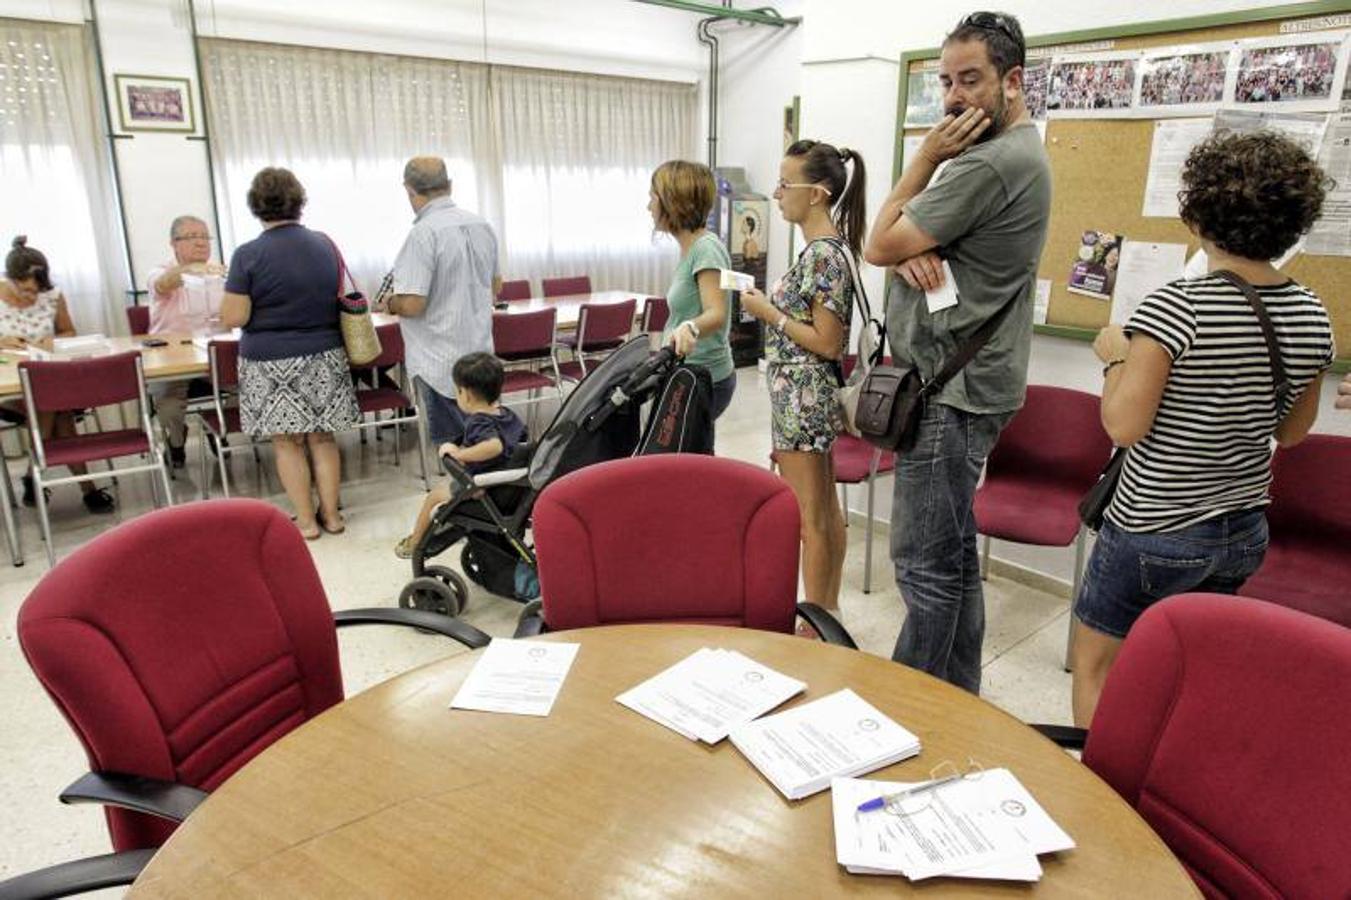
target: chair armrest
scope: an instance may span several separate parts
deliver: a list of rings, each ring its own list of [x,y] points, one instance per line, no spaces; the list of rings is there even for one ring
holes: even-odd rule
[[[518,621],[513,637],[517,639],[535,637],[547,631],[547,627],[542,616],[542,604],[540,600],[533,600],[524,607]]]
[[[131,884],[149,862],[156,851],[152,848],[113,853],[59,864],[17,876],[0,882],[0,900],[36,900],[62,897]]]
[[[823,608],[813,603],[805,602],[797,604],[797,614],[809,624],[824,642],[857,650],[857,645],[842,624]]]
[[[422,610],[387,607],[365,608],[334,611],[334,624],[339,628],[351,625],[384,624],[416,628],[434,632],[453,639],[471,649],[486,647],[491,641],[492,637],[460,619]]]
[[[207,792],[183,784],[157,779],[110,772],[90,772],[80,777],[59,795],[61,803],[99,803],[157,816],[181,823],[208,796]]]
[[[1083,750],[1088,732],[1084,729],[1070,726],[1043,724],[1030,724],[1031,727],[1061,747],[1068,749]]]

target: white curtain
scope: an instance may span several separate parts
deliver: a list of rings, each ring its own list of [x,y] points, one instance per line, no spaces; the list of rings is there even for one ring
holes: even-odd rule
[[[670,240],[654,240],[646,205],[650,171],[663,160],[691,155],[694,148],[696,88],[689,85],[485,66],[480,64],[203,38],[201,46],[225,247],[236,246],[259,231],[244,202],[250,179],[264,165],[291,167],[305,186],[309,199],[305,221],[333,235],[368,293],[391,264],[413,218],[401,185],[402,167],[409,156],[425,154],[444,156],[450,168],[455,202],[488,218],[503,244],[503,277],[538,279],[550,276],[590,274],[596,288],[663,292],[677,253]]]
[[[535,277],[589,274],[596,289],[622,289],[663,294],[679,251],[669,238],[654,239],[648,205],[651,172],[663,161],[692,156],[695,132],[696,89],[693,85],[526,69],[494,67],[492,85],[501,129],[505,232],[510,276]]]
[[[82,26],[0,19],[0,257],[9,252],[12,237],[26,233],[29,245],[47,255],[53,281],[65,294],[77,329],[86,332],[124,332],[127,277],[106,146],[101,137],[102,119],[90,33]]]

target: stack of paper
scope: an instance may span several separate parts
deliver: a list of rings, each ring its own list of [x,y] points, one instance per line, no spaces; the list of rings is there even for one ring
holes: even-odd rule
[[[920,753],[919,739],[847,688],[823,698],[736,728],[729,734],[734,745],[789,799],[800,799],[830,787],[832,778],[865,774]]]
[[[736,651],[704,648],[616,698],[619,703],[691,739],[717,744],[735,727],[750,721],[805,690],[806,684],[765,667]]]
[[[489,644],[450,704],[450,708],[540,716],[548,715],[579,648],[579,644],[497,638]]]
[[[920,786],[913,784],[838,778],[831,784],[838,863],[855,874],[898,874],[916,880],[939,876],[1037,882],[1043,873],[1037,855],[1073,849],[1074,841],[1062,831],[1007,769],[985,771],[975,778],[963,778],[906,799],[898,807],[860,813],[859,806],[876,798]]]

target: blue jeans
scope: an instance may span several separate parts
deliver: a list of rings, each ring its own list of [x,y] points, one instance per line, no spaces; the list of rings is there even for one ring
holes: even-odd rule
[[[710,407],[711,419],[716,421],[729,407],[737,385],[737,376],[734,371],[733,374],[722,380],[712,384]]]
[[[448,442],[459,444],[464,438],[464,422],[463,415],[455,399],[446,397],[433,389],[419,377],[415,381],[426,418],[429,437],[434,454],[440,444]]]
[[[1074,606],[1074,614],[1084,625],[1109,636],[1123,640],[1133,624],[1150,605],[1168,596],[1195,591],[1233,595],[1260,566],[1268,544],[1267,522],[1262,508],[1231,513],[1171,532],[1139,533],[1125,531],[1108,520],[1104,521],[1085,572],[1084,580]]]
[[[931,401],[923,411],[915,445],[910,451],[897,455],[891,525],[891,554],[897,583],[908,611],[892,655],[894,660],[926,672],[978,695],[985,621],[973,500],[985,460],[1012,413],[974,414]]]

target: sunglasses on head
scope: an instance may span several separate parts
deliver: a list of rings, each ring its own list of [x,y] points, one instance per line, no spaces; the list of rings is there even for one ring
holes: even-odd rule
[[[1021,42],[1008,18],[1001,14],[989,12],[977,12],[968,15],[961,20],[958,27],[965,27],[969,26],[982,29],[1001,32],[1016,42]]]

